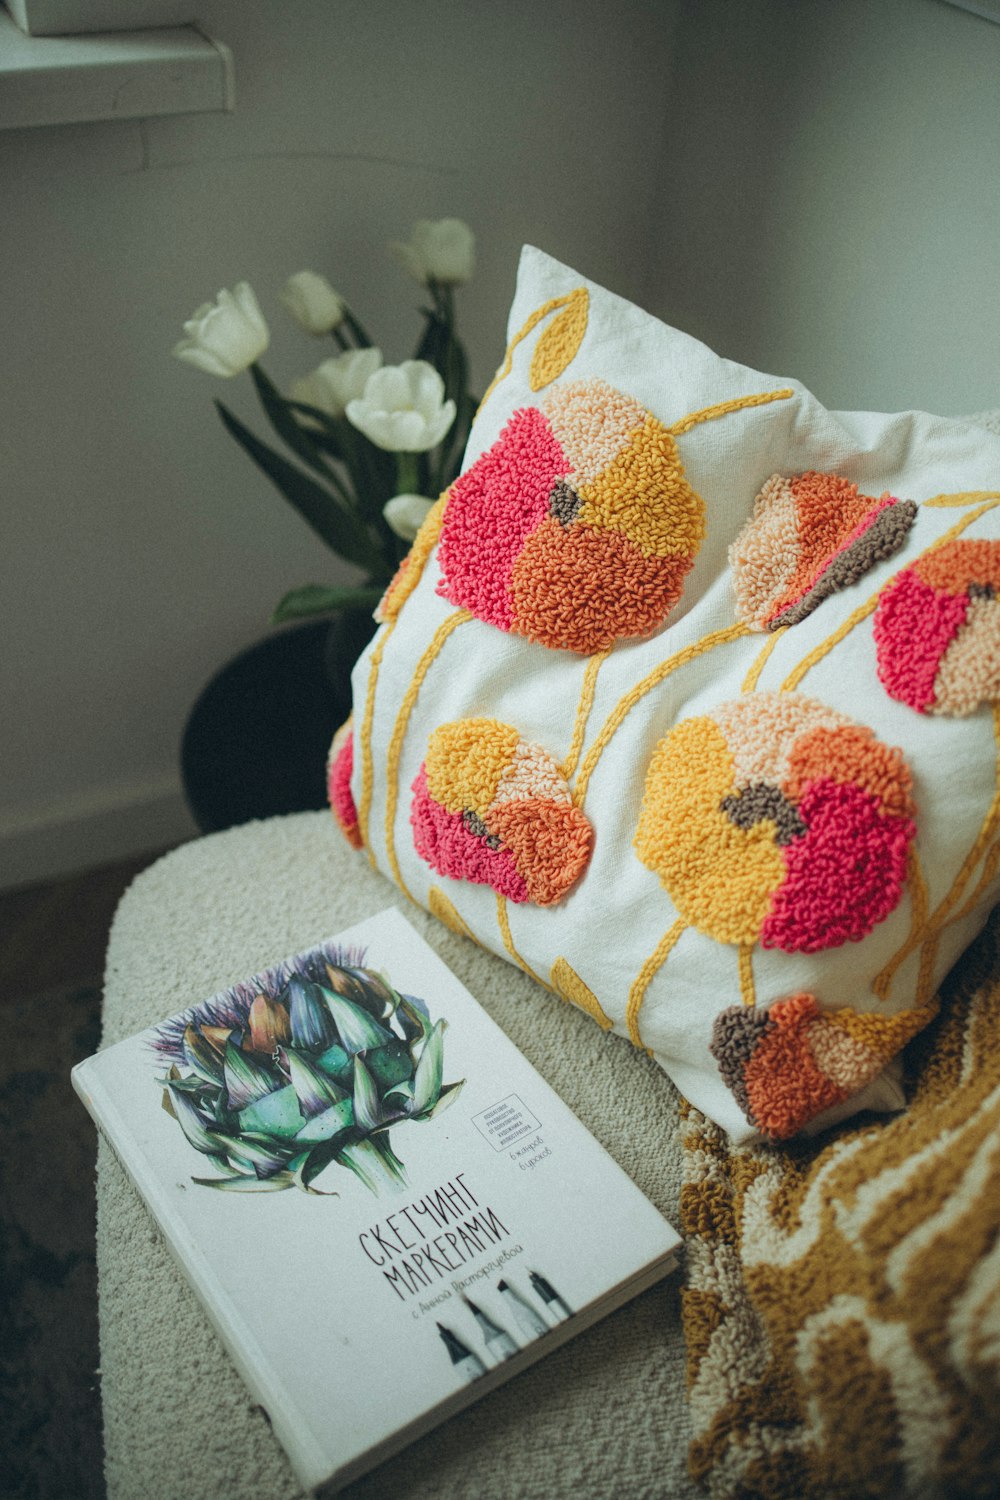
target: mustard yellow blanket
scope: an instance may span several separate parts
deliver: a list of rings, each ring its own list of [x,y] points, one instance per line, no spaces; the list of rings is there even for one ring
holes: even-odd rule
[[[736,1147],[695,1109],[683,1110],[684,1160],[681,1219],[688,1241],[684,1315],[693,1434],[689,1456],[692,1476],[714,1496],[801,1500],[806,1497],[993,1496],[1000,1492],[1000,907],[977,943],[945,984],[939,1017],[912,1045],[907,1057],[909,1107],[889,1122],[860,1118],[819,1139],[789,1148]]]

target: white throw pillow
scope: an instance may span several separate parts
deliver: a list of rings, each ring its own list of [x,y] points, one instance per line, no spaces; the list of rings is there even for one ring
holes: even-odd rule
[[[802,386],[733,364],[532,248],[524,249],[511,313],[508,353],[473,425],[463,474],[434,508],[381,607],[382,627],[355,669],[353,730],[332,759],[335,810],[376,864],[415,901],[654,1055],[686,1097],[738,1139],[787,1137],[865,1108],[892,1109],[904,1103],[895,1054],[933,1015],[938,982],[981,927],[997,893],[1000,834],[997,700],[1000,682],[1000,437],[970,423],[917,414],[829,413]]]

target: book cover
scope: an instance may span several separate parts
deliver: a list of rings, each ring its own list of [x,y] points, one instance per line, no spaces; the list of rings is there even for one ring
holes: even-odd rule
[[[307,1489],[332,1493],[664,1276],[673,1267],[679,1236],[398,911],[392,908],[77,1065],[73,1084],[143,1198]]]

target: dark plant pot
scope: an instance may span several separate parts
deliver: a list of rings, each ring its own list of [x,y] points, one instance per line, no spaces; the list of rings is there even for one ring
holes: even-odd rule
[[[211,679],[197,699],[186,724],[181,747],[181,775],[188,806],[202,833],[215,832],[255,819],[326,807],[326,760],[332,736],[351,709],[350,670],[375,628],[368,615],[353,610],[335,618],[286,627],[240,653]]]

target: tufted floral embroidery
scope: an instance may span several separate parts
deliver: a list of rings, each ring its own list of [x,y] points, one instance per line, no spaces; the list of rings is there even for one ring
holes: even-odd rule
[[[686,481],[673,435],[632,398],[594,379],[554,386],[540,406],[516,410],[496,442],[451,486],[439,549],[442,596],[502,630],[519,634],[547,646],[589,653],[609,648],[618,638],[646,635],[661,623],[677,601],[704,534],[703,503]]]
[[[350,845],[357,849],[363,847],[357,811],[350,786],[353,769],[353,721],[350,716],[334,735],[329,754],[327,768],[327,786],[328,798],[335,820]]]
[[[710,1048],[724,1080],[750,1123],[771,1139],[788,1139],[824,1110],[847,1099],[871,1082],[895,1053],[932,1018],[931,1007],[885,1016],[858,1012],[850,1008],[823,1011],[812,993],[800,992],[765,1007],[730,1006],[716,1017]]]
[[[925,714],[963,716],[973,713],[982,702],[1000,700],[1000,541],[956,539],[929,551],[893,579],[880,598],[873,623],[878,675],[890,696]]]
[[[756,497],[753,515],[729,551],[736,592],[738,618],[753,629],[764,632],[799,623],[827,597],[860,579],[874,564],[898,551],[915,519],[917,508],[913,501],[901,501],[885,493],[879,500],[860,493],[858,486],[834,474],[809,471],[790,479],[773,474]]]
[[[441,726],[430,737],[426,759],[414,781],[411,814],[415,848],[422,859],[442,875],[488,885],[510,901],[549,905],[561,899],[583,872],[589,858],[593,831],[585,816],[573,805],[570,792],[554,761],[540,746],[524,741],[513,727],[490,719],[464,719]]]
[[[635,847],[644,864],[657,873],[683,919],[719,942],[744,945],[756,943],[790,952],[814,952],[863,938],[896,907],[905,884],[908,846],[914,835],[909,771],[900,751],[887,747],[868,729],[820,703],[794,694],[755,694],[724,704],[707,715],[684,720],[659,743],[649,766]]]

